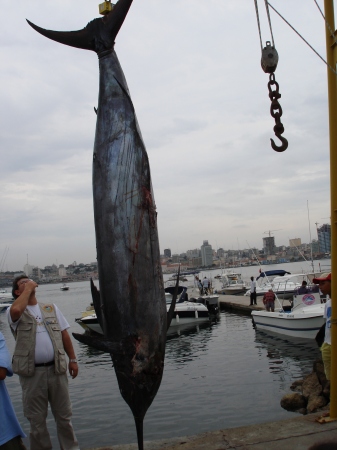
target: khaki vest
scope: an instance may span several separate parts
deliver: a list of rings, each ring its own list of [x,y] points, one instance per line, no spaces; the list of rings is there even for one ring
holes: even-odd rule
[[[13,333],[16,341],[12,362],[13,372],[22,376],[33,376],[35,372],[35,353],[36,337],[37,321],[26,309],[23,313],[15,332]],[[53,345],[54,351],[54,366],[55,374],[60,375],[66,373],[67,369],[67,365],[60,327],[56,315],[54,307],[52,304],[37,303],[39,304],[43,320]]]

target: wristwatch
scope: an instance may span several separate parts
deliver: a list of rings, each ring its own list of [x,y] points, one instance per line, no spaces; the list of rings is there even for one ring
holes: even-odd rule
[[[77,363],[77,359],[69,359],[69,362],[72,363]]]

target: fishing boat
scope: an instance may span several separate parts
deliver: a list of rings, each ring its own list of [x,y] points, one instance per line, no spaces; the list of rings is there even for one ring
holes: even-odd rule
[[[278,298],[285,299],[291,299],[296,288],[301,285],[302,280],[298,280],[297,277],[299,275],[292,275],[291,273],[284,270],[272,270],[261,272],[260,274],[256,279],[256,292],[257,296],[262,296],[271,289],[277,294]],[[249,288],[245,294],[247,296],[251,295],[250,294],[250,289]]]
[[[184,300],[184,296],[180,295],[179,299],[176,304],[173,317],[169,329],[182,326],[189,324],[196,324],[210,321],[210,314],[206,305],[201,303]],[[99,323],[95,311],[90,314],[87,310],[82,313],[82,317],[74,320],[84,329],[94,333],[103,334],[102,328]],[[169,310],[171,299],[167,296],[167,311]],[[187,291],[182,291],[184,295]]]
[[[69,286],[65,284],[63,284],[60,288],[61,291],[65,291],[69,290]]]
[[[6,300],[13,300],[13,296],[11,292],[9,292],[5,289],[0,289],[0,301],[5,299]]]
[[[324,308],[319,292],[310,292],[303,294],[294,294],[292,306],[282,306],[274,312],[260,311],[252,311],[252,316],[253,324],[256,329],[281,334],[287,336],[309,339],[314,339],[317,333],[326,320],[323,318]]]
[[[248,288],[248,287],[241,277],[241,273],[227,271],[223,273],[221,277],[222,285],[221,293],[228,295],[238,295],[245,294]]]

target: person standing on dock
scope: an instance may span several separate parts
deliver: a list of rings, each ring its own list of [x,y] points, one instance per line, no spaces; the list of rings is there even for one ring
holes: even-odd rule
[[[49,402],[57,427],[57,432],[60,448],[67,450],[79,450],[78,444],[71,421],[72,411],[68,386],[66,353],[69,358],[68,370],[73,379],[78,375],[78,369],[76,357],[70,337],[67,331],[69,324],[55,304],[48,304],[38,303],[36,297],[37,283],[22,274],[14,279],[12,292],[15,300],[7,312],[8,321],[16,341],[12,362],[13,366],[13,372],[19,375],[22,392],[24,414],[30,423],[30,450],[48,450],[52,448],[51,440],[46,423]]]
[[[210,283],[208,278],[206,277],[205,276],[202,282],[204,294],[208,295],[209,285]]]
[[[250,306],[257,305],[257,303],[256,296],[257,298],[256,289],[256,281],[255,281],[253,276],[251,277],[250,292]]]
[[[265,306],[266,311],[270,312],[274,312],[275,305],[275,301],[276,297],[272,289],[269,289],[268,292],[265,293],[263,297],[263,302]]]
[[[325,329],[325,334],[324,341],[321,347],[322,359],[323,361],[325,374],[328,381],[330,381],[331,367],[331,330],[330,332],[331,324],[331,273],[324,273],[318,277],[313,279],[313,283],[319,285],[319,288],[322,293],[329,296],[329,298],[326,302],[323,316],[326,320]]]

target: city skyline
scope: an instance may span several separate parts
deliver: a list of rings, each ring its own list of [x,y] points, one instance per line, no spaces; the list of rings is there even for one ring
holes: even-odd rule
[[[276,242],[283,243],[298,236],[309,243],[308,208],[309,201],[311,235],[315,234],[315,224],[327,223],[330,212],[330,171],[326,65],[274,11],[270,11],[273,30],[279,61],[275,76],[281,93],[282,119],[289,145],[285,152],[277,153],[270,147],[270,138],[275,138],[267,86],[269,78],[260,68],[261,51],[254,3],[250,0],[170,2],[169,10],[175,12],[173,21],[168,11],[168,4],[157,0],[134,1],[114,46],[124,70],[149,158],[158,219],[160,249],[170,247],[175,254],[199,246],[206,238],[214,247],[233,248],[260,247],[264,233],[274,229]],[[3,5],[0,21],[2,32],[0,51],[3,63],[0,87],[0,100],[4,111],[0,125],[0,147],[2,152],[0,253],[9,248],[4,268],[15,270],[26,262],[27,253],[31,263],[42,266],[55,262],[94,261],[96,253],[92,198],[92,152],[95,132],[98,89],[98,65],[96,55],[52,42],[35,32],[26,22],[26,18],[48,30],[78,30],[99,14],[96,2],[81,2],[80,6],[65,0],[57,0],[52,4],[17,0]],[[274,0],[273,5],[325,59],[325,22],[314,2],[305,5],[299,0]],[[271,38],[264,5],[260,8],[263,46]]]
[[[261,246],[246,247],[240,248],[232,248],[220,247],[214,248],[210,240],[204,239],[201,245],[186,249],[179,253],[173,252],[169,246],[160,250],[161,256],[165,257],[165,252],[170,251],[172,256],[175,255],[181,255],[198,249],[205,265],[207,265],[206,260],[208,261],[206,255],[202,256],[202,247],[205,245],[211,247],[212,251],[215,252],[220,249],[226,252],[240,253],[257,249],[261,252],[265,246],[264,239],[263,237]],[[17,272],[24,271],[25,266],[28,265],[32,268],[37,267],[43,269],[54,265],[58,268],[63,266],[66,268],[73,265],[79,266],[80,265],[97,265],[97,261],[95,260],[77,262],[76,259],[72,259],[72,261],[68,263],[58,261],[40,265],[28,261],[28,254],[26,263],[21,267],[13,269],[4,268],[5,264],[3,261],[6,255],[6,249],[0,260],[0,272]],[[275,248],[286,247],[307,246],[311,244],[303,241],[299,236],[295,238],[291,238],[288,243],[282,243],[280,244],[275,241]],[[313,237],[311,242],[316,242],[318,246],[319,241],[318,237]],[[328,232],[330,236],[330,229],[330,225],[326,224],[321,228],[329,228]],[[323,241],[328,240],[328,244],[330,247],[330,237],[327,240],[324,236]],[[325,249],[320,253],[324,253]]]

